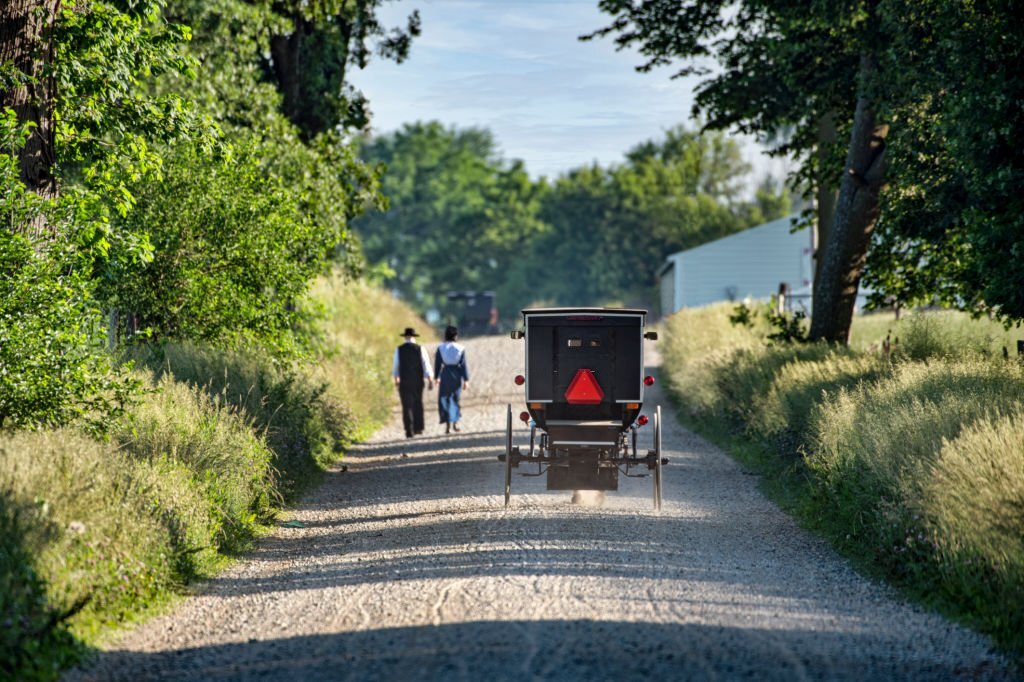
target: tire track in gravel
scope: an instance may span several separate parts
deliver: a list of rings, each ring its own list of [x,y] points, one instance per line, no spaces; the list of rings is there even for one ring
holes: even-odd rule
[[[756,480],[725,455],[678,424],[658,390],[649,391],[647,411],[660,401],[665,415],[665,507],[660,515],[651,512],[650,479],[624,479],[600,508],[571,505],[569,493],[545,491],[543,478],[514,478],[512,508],[503,508],[503,466],[494,458],[502,449],[506,403],[523,400],[510,378],[523,366],[521,342],[489,337],[467,343],[472,377],[462,433],[444,436],[429,414],[427,435],[405,440],[398,417],[346,458],[347,473],[337,469],[289,514],[304,528],[277,528],[247,559],[200,587],[174,611],[124,635],[88,668],[67,674],[69,680],[221,679],[319,680],[704,679],[1009,679],[1012,674],[985,638],[899,600],[892,590],[859,577],[821,541],[805,533],[757,491]],[[648,428],[639,447],[650,447]]]

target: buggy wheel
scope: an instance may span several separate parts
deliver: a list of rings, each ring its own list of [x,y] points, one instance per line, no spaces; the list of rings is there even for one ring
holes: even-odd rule
[[[506,441],[505,446],[505,506],[508,507],[510,502],[512,469],[512,409],[510,403],[507,409]]]
[[[660,404],[656,409],[654,424],[654,451],[656,459],[655,464],[653,482],[653,495],[654,507],[656,511],[661,511],[662,505],[662,420]]]

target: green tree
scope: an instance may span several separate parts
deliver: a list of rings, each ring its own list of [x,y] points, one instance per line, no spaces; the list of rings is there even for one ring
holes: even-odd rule
[[[48,198],[57,196],[61,184],[73,184],[91,194],[82,198],[96,230],[86,235],[101,250],[110,247],[104,230],[110,211],[124,213],[132,203],[124,184],[135,176],[153,171],[160,161],[152,143],[189,138],[211,140],[213,132],[180,96],[155,96],[139,83],[167,70],[190,74],[195,62],[182,57],[176,47],[189,39],[189,29],[165,22],[161,13],[162,0],[140,0],[123,8],[112,2],[82,0],[54,3],[49,0],[22,0],[4,5],[0,25],[0,108],[13,110],[18,122],[31,125],[31,134],[19,153],[22,180],[30,190]],[[60,239],[58,225],[48,226],[50,237]]]
[[[646,141],[629,150],[624,163],[607,168],[594,165],[573,170],[555,180],[545,196],[540,216],[549,228],[527,247],[503,289],[518,306],[542,300],[569,305],[598,304],[609,302],[643,302],[650,305],[654,298],[656,269],[667,253],[688,248],[789,213],[788,195],[764,187],[755,201],[740,200],[740,190],[750,169],[742,159],[739,146],[721,133],[697,133],[680,126],[667,131],[663,139]]]
[[[57,182],[53,171],[54,147],[54,99],[53,84],[49,76],[53,66],[52,57],[55,35],[54,26],[61,0],[11,0],[0,5],[0,110],[11,110],[19,123],[31,124],[33,132],[18,151],[19,170],[22,182],[32,191],[47,197],[56,196]]]
[[[125,330],[133,334],[137,325],[152,338],[190,338],[223,345],[249,339],[284,352],[303,342],[306,315],[299,301],[312,279],[334,262],[341,262],[352,276],[362,269],[362,256],[347,223],[352,217],[379,200],[376,175],[356,158],[353,145],[333,130],[309,138],[281,112],[283,98],[261,65],[269,33],[283,29],[283,21],[268,6],[235,0],[219,0],[215,3],[178,1],[170,9],[173,19],[196,26],[192,41],[177,46],[178,59],[197,66],[193,72],[166,71],[149,88],[154,99],[189,99],[193,110],[217,124],[221,134],[216,146],[183,143],[153,146],[162,180],[138,174],[127,188],[141,203],[116,218],[117,233],[143,237],[152,249],[151,262],[125,257],[118,250],[96,265],[103,305],[132,315],[121,315]]]
[[[61,241],[36,239],[10,227],[40,222],[72,229],[79,206],[73,200],[41,197],[22,182],[19,152],[30,136],[29,124],[18,124],[13,110],[0,117],[0,218],[4,225],[0,230],[0,429],[27,428],[62,425],[85,416],[97,425],[122,409],[132,386],[111,367],[110,359],[101,349],[97,335],[98,312],[91,296],[91,283],[72,239]]]
[[[103,1],[54,3],[47,0],[20,0],[0,6],[0,214],[3,224],[0,288],[0,420],[5,428],[63,424],[81,417],[108,417],[121,409],[131,385],[120,379],[100,345],[101,324],[91,278],[93,261],[115,251],[121,258],[143,260],[151,253],[144,235],[115,234],[111,220],[130,211],[133,198],[127,187],[142,176],[152,177],[160,162],[153,143],[186,139],[209,143],[213,131],[180,98],[155,96],[140,85],[162,70],[188,71],[193,64],[176,50],[189,33],[163,21],[158,0],[144,0],[125,6]]]
[[[268,171],[263,160],[268,152],[257,143],[228,147],[214,157],[192,147],[179,147],[166,157],[161,184],[144,182],[132,188],[138,204],[124,219],[127,231],[146,233],[154,248],[152,261],[110,259],[99,294],[110,305],[134,313],[139,326],[153,339],[193,339],[224,345],[244,337],[284,349],[294,344],[303,330],[301,310],[295,308],[313,278],[324,272],[346,227],[343,222],[332,231],[304,207],[300,193],[284,185],[280,176]]]
[[[269,59],[265,63],[283,97],[283,113],[309,138],[340,125],[362,129],[369,123],[368,103],[363,95],[345,80],[350,67],[364,69],[373,53],[400,63],[408,56],[412,39],[420,33],[419,11],[412,11],[405,26],[388,29],[380,22],[377,14],[384,0],[275,0],[268,5],[275,16],[283,21],[275,22],[269,45]]]
[[[698,86],[697,108],[715,128],[733,127],[764,136],[791,131],[776,149],[804,161],[798,177],[814,183],[819,199],[819,245],[811,337],[845,342],[862,273],[877,291],[875,301],[937,302],[1019,320],[1024,314],[1021,270],[1016,267],[1022,250],[1019,197],[1021,116],[1021,24],[1012,2],[966,4],[952,0],[862,0],[798,3],[781,0],[747,0],[738,4],[663,0],[638,4],[622,0],[604,0],[600,6],[614,17],[612,25],[594,35],[616,33],[619,45],[637,44],[648,58],[642,70],[683,60],[683,73],[698,73],[701,60],[714,58],[722,68]],[[833,204],[832,187],[840,188]]]
[[[709,76],[698,86],[695,110],[705,116],[711,129],[735,128],[768,140],[784,129],[790,133],[776,145],[775,152],[789,154],[803,161],[801,175],[824,198],[839,187],[834,217],[829,216],[830,201],[821,201],[812,336],[846,343],[868,243],[878,217],[880,192],[884,181],[886,124],[878,117],[878,60],[887,36],[879,27],[876,0],[793,2],[789,0],[746,0],[740,3],[667,0],[637,4],[626,0],[601,0],[600,7],[614,18],[611,25],[589,36],[615,34],[619,46],[638,45],[647,60],[641,70],[683,61],[679,75],[702,74]],[[722,69],[713,75],[702,65],[713,58]],[[842,147],[846,150],[846,165],[835,162]],[[837,142],[845,131],[849,143],[841,147]]]
[[[887,193],[877,240],[869,257],[866,281],[879,292],[875,298],[909,305],[934,302],[998,316],[1009,322],[1024,319],[1024,202],[1019,188],[1024,180],[1024,157],[1019,140],[1024,139],[1024,43],[1024,22],[1012,2],[965,4],[948,0],[888,0],[885,21],[900,27],[890,48],[890,116],[898,123],[890,140],[892,190]]]
[[[220,120],[233,125],[262,121],[281,112],[306,141],[341,127],[360,129],[367,127],[370,114],[367,99],[346,80],[352,68],[364,68],[374,54],[400,63],[407,57],[420,28],[419,12],[412,11],[403,26],[387,28],[377,17],[384,0],[169,0],[168,15],[175,21],[193,27],[196,38],[188,51],[204,64],[204,86],[193,93],[198,98],[216,104],[214,93],[226,98],[219,107],[207,108]]]
[[[531,239],[544,228],[536,216],[542,189],[530,181],[521,163],[502,160],[490,133],[480,129],[458,130],[431,122],[407,124],[400,131],[368,141],[363,147],[362,158],[386,168],[380,187],[388,200],[387,211],[370,213],[354,223],[370,261],[386,263],[394,274],[387,282],[424,309],[440,303],[448,289],[493,289],[500,283],[509,265]]]

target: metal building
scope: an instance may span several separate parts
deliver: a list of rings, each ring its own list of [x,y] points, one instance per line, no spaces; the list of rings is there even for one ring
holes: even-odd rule
[[[747,299],[767,300],[779,290],[780,284],[785,283],[795,301],[805,301],[809,310],[812,278],[812,231],[807,229],[792,232],[792,216],[772,221],[691,249],[669,255],[659,273],[660,278],[662,315],[669,315],[684,307],[697,307],[719,302]]]

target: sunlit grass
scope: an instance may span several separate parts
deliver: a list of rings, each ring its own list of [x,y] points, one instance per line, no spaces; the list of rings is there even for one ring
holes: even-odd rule
[[[887,577],[924,600],[991,633],[1011,652],[1024,653],[1024,517],[1021,492],[1024,488],[1024,364],[1016,356],[1016,342],[1024,332],[950,311],[917,312],[896,320],[892,314],[856,317],[850,349],[815,345],[768,344],[765,319],[756,316],[753,326],[737,326],[728,321],[734,306],[722,305],[677,313],[665,323],[664,370],[670,389],[692,425],[721,437],[770,479],[768,485],[808,524],[819,529],[864,566]]]
[[[299,361],[282,360],[257,348],[224,350],[181,342],[130,350],[144,392],[125,418],[109,425],[109,440],[101,441],[72,429],[0,435],[0,620],[21,623],[26,629],[0,627],[0,677],[52,679],[74,658],[81,645],[99,643],[112,631],[163,604],[185,584],[213,574],[265,530],[283,504],[320,479],[318,474],[341,458],[348,445],[369,433],[389,415],[395,397],[390,378],[392,353],[405,326],[417,327],[428,341],[434,335],[410,309],[384,291],[335,277],[318,281],[313,294],[327,313],[321,323],[324,340],[315,354]]]
[[[898,321],[892,312],[871,313],[855,317],[851,335],[851,347],[861,350],[880,349],[882,341],[888,336],[894,349],[916,359],[941,356],[962,357],[966,354],[976,354],[994,356],[1002,355],[1004,347],[1009,355],[1015,355],[1017,339],[1024,339],[1024,328],[1012,327],[1008,329],[999,322],[985,318],[973,318],[965,312],[946,310],[917,311],[904,311]]]
[[[359,281],[348,281],[338,274],[318,280],[313,289],[312,297],[327,313],[322,327],[327,349],[314,371],[314,376],[328,385],[330,394],[349,406],[360,429],[358,435],[362,437],[388,417],[395,398],[390,376],[393,349],[402,342],[401,332],[408,326],[416,329],[425,343],[435,340],[434,332],[413,310],[386,291]]]
[[[17,541],[25,548],[33,569],[45,582],[45,602],[59,613],[86,599],[82,611],[70,621],[72,633],[90,642],[102,628],[127,621],[175,584],[175,539],[195,539],[200,547],[209,540],[211,524],[201,492],[195,488],[185,466],[165,458],[141,463],[108,443],[99,442],[70,430],[18,434],[0,439],[0,484],[4,492],[4,513],[17,515],[20,538],[4,537],[4,544]],[[187,523],[180,533],[169,533],[166,523]],[[196,556],[192,560],[203,564],[205,557]],[[24,615],[7,613],[7,617]]]

